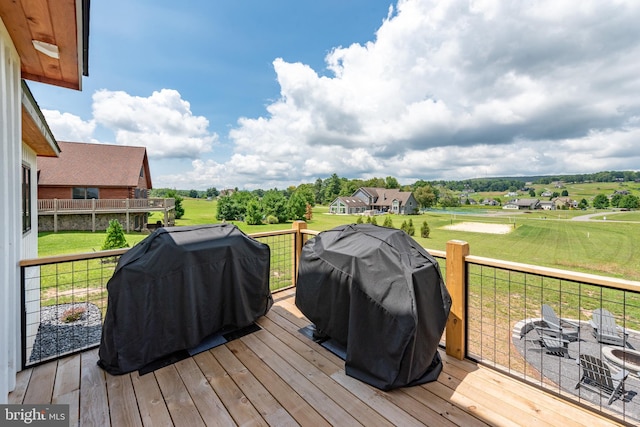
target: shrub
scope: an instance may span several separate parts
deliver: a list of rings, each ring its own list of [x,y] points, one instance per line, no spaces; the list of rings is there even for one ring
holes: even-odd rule
[[[393,228],[394,228],[392,220],[390,215],[385,215],[385,217],[383,225],[384,227]]]
[[[377,221],[375,215],[373,218],[372,216],[371,222],[373,225],[377,225]]]
[[[73,307],[64,311],[60,319],[63,323],[71,323],[79,320],[85,315],[86,309],[82,307]]]
[[[362,224],[363,222],[362,216],[361,215],[359,216],[358,217],[356,221],[356,224]]]
[[[266,223],[269,224],[277,224],[280,222],[278,218],[274,215],[268,215],[266,219]]]
[[[407,228],[407,232],[410,236],[414,236],[415,234],[415,228],[413,224],[412,219],[409,219],[408,225]]]
[[[306,203],[305,213],[304,216],[307,221],[309,221],[312,219],[313,215],[312,206],[310,203]]]
[[[430,234],[430,228],[427,222],[425,221],[424,221],[421,227],[421,237],[425,238],[429,238]]]
[[[109,221],[109,225],[106,231],[107,235],[103,244],[100,250],[107,250],[123,248],[129,247],[129,245],[126,241],[125,235],[122,226],[118,220],[114,219]]]

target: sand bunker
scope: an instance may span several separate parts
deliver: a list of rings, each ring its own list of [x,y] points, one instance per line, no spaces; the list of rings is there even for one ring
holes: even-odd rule
[[[463,222],[441,227],[448,230],[464,231],[471,232],[485,233],[496,234],[506,234],[510,232],[514,229],[512,224],[481,223],[479,222]]]

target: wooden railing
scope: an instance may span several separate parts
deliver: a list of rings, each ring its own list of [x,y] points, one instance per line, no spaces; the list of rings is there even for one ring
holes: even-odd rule
[[[102,211],[115,212],[140,211],[161,211],[170,210],[175,208],[175,200],[172,198],[151,198],[147,199],[38,199],[38,214],[69,213],[67,214]]]
[[[537,367],[515,347],[533,347],[526,336],[528,326],[540,321],[540,308],[542,304],[552,305],[561,317],[573,319],[583,325],[583,332],[587,332],[592,309],[603,307],[610,308],[621,326],[632,332],[630,342],[640,338],[640,312],[640,282],[479,257],[471,255],[468,243],[454,240],[447,243],[446,251],[428,250],[439,262],[453,302],[446,327],[444,344],[448,355],[461,359],[468,358],[506,373],[527,383],[624,422],[640,422],[640,405],[637,414],[632,405],[638,397],[629,402],[615,402],[611,405],[597,401],[583,391],[572,392],[575,384],[570,387],[553,377],[545,366]],[[71,295],[86,295],[87,302],[96,297],[101,310],[106,310],[106,283],[115,265],[114,260],[127,250],[120,250],[33,259],[21,261],[24,300],[23,339],[23,353],[33,348],[33,337],[28,338],[29,315],[33,334],[39,320],[40,308],[46,306],[45,297],[59,304]],[[307,223],[298,220],[291,229],[249,235],[271,246],[271,291],[295,285],[301,250],[305,241],[320,232],[307,229]],[[584,344],[576,350],[570,347],[571,360],[565,369],[577,372],[576,357],[587,348]],[[43,284],[48,281],[57,285],[68,280],[78,280],[78,284],[70,283],[69,289],[47,289]],[[639,380],[629,379],[629,388],[637,387],[635,393],[640,393]],[[556,371],[562,358],[552,360]],[[586,334],[582,343],[588,342],[591,334]],[[52,278],[45,277],[50,266]],[[86,292],[76,292],[83,286],[87,288]],[[640,341],[634,341],[639,349]]]

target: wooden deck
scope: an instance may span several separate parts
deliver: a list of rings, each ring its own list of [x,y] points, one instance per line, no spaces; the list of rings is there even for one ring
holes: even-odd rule
[[[71,425],[94,426],[128,426],[269,425],[276,426],[297,425],[320,426],[324,425],[407,426],[417,425],[440,426],[521,426],[525,425],[602,426],[615,424],[590,412],[484,367],[447,357],[442,350],[444,369],[437,382],[387,392],[383,392],[345,375],[343,361],[299,333],[299,329],[309,323],[293,304],[294,290],[274,294],[275,304],[269,313],[258,322],[262,330],[143,376],[136,373],[113,377],[97,367],[97,349],[20,372],[16,390],[9,394],[9,403],[68,403],[71,409]]]

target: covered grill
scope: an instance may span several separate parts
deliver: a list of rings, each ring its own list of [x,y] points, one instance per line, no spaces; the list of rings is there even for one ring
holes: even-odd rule
[[[246,327],[265,314],[273,303],[269,287],[270,250],[268,246],[248,237],[231,223],[199,226],[159,228],[122,256],[108,285],[108,307],[103,325],[98,364],[111,374],[121,374],[139,369],[156,360],[178,351],[196,347],[202,340],[219,331]]]
[[[332,339],[345,348],[345,370],[347,374],[384,390],[437,380],[443,365],[437,350],[451,306],[451,300],[442,278],[438,264],[434,258],[404,231],[367,224],[341,226],[321,233],[312,239],[303,247],[299,268],[296,295],[296,304],[305,316],[315,325],[316,335]]]

